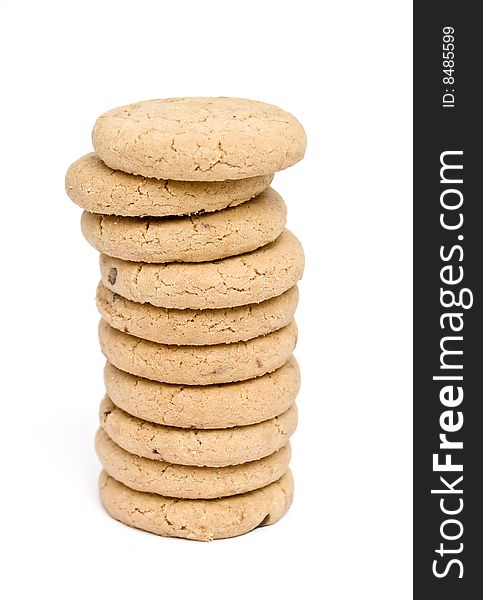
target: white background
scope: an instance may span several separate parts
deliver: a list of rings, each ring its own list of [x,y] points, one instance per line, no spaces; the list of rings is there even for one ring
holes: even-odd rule
[[[0,537],[5,553],[0,590],[4,598],[248,598],[407,599],[411,596],[411,73],[412,18],[410,0],[320,1],[181,1],[30,2],[0,0],[1,101],[2,386],[2,525]],[[102,386],[103,359],[98,348],[94,296],[98,276],[97,255],[82,238],[79,225],[80,209],[69,201],[62,186],[67,165],[91,149],[90,132],[96,117],[107,109],[136,100],[180,95],[233,95],[265,100],[294,113],[306,128],[309,144],[305,161],[277,175],[274,184],[289,206],[289,227],[302,239],[308,259],[297,317],[300,333],[297,355],[303,371],[303,387],[299,398],[300,424],[293,441],[296,500],[281,523],[235,539],[207,544],[161,538],[128,528],[108,518],[98,502],[96,485],[99,466],[92,446]]]

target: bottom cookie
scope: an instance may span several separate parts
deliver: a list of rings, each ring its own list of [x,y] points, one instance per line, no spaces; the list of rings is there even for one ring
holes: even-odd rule
[[[260,526],[271,525],[280,519],[288,509],[293,499],[293,480],[290,470],[277,481],[263,488],[243,494],[219,499],[207,500],[181,500],[133,490],[115,480],[104,471],[100,475],[99,485],[101,502],[111,516],[127,525],[159,535],[203,541],[233,537],[243,534]]]

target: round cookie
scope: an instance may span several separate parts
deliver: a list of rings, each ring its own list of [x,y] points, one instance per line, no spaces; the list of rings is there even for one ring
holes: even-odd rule
[[[277,481],[263,488],[239,495],[219,499],[205,500],[180,500],[133,490],[112,478],[103,470],[100,477],[99,486],[101,502],[111,517],[127,525],[163,536],[178,537],[201,541],[208,541],[241,535],[260,526],[266,526],[275,523],[285,514],[292,502],[294,486],[290,470]]]
[[[292,355],[284,365],[272,373],[241,382],[204,386],[184,386],[167,384],[133,376],[106,362],[104,378],[107,393],[115,405],[130,414],[144,420],[163,425],[181,428],[213,429],[249,425],[273,418],[287,410],[294,402],[300,387],[300,374],[297,362]]]
[[[96,452],[103,467],[110,476],[132,489],[177,498],[191,498],[212,499],[244,493],[263,487],[277,480],[287,472],[291,454],[290,445],[288,444],[273,454],[258,461],[253,461],[240,465],[217,468],[177,465],[141,457],[128,453],[112,441],[101,427],[96,434]]]
[[[138,338],[119,331],[101,320],[99,326],[99,338],[102,351],[109,362],[120,369],[136,376],[171,384],[204,385],[241,381],[269,373],[281,367],[288,359],[294,350],[297,339],[297,329],[294,321],[278,331],[243,342],[205,346],[178,346],[159,344]]]
[[[186,262],[196,262],[211,261],[252,251],[275,240],[284,229],[286,220],[286,207],[284,201],[276,191],[270,188],[251,201],[229,209],[195,216],[172,218],[154,218],[150,217],[138,218],[101,215],[84,211],[81,221],[82,231],[88,242],[101,253],[124,260],[151,263]]]
[[[297,411],[295,403],[284,413],[272,419],[252,425],[222,429],[186,429],[169,427],[144,421],[128,414],[116,406],[106,395],[100,405],[100,424],[110,438],[118,445],[131,454],[160,461],[182,465],[190,465],[202,467],[222,467],[240,464],[261,459],[274,453],[287,444],[297,425]]]
[[[67,171],[65,182],[66,191],[72,201],[89,212],[130,217],[187,215],[200,212],[211,212],[238,205],[255,197],[267,188],[273,179],[273,174],[233,181],[205,182],[184,182],[169,180],[160,180],[130,175],[120,171],[116,171],[106,166],[94,152],[84,156],[72,164]]]
[[[189,181],[212,181],[235,180],[274,173],[292,165],[303,158],[306,146],[306,136],[302,126],[294,116],[273,105],[248,99],[219,97],[195,97],[148,100],[116,108],[105,113],[98,118],[92,132],[93,145],[99,157],[111,168],[148,177]]]
[[[298,301],[298,290],[296,285],[280,295],[260,303],[231,308],[221,309],[191,310],[167,309],[147,304],[141,304],[126,299],[110,290],[100,283],[95,296],[98,309],[105,321],[114,328],[147,340],[163,344],[186,345],[208,345],[229,343],[248,340],[272,332],[285,326],[292,320]]]
[[[275,241],[247,254],[222,259],[214,262],[153,264],[130,262],[110,257],[104,254],[100,258],[101,281],[109,289],[134,302],[145,303],[167,308],[186,309],[211,309],[233,307],[261,302],[279,295],[295,285],[302,276],[304,265],[304,256],[301,244],[291,232],[285,229]]]

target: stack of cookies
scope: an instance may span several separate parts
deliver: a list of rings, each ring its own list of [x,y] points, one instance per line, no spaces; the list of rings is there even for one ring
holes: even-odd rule
[[[95,152],[77,160],[67,171],[66,188],[70,198],[84,209],[81,228],[88,242],[101,253],[97,305],[102,317],[99,330],[101,348],[106,357],[105,378],[106,394],[101,404],[96,449],[104,470],[100,479],[100,497],[109,514],[126,524],[162,535],[207,540],[234,536],[277,521],[290,506],[294,483],[288,467],[291,453],[289,441],[298,421],[295,400],[300,384],[299,368],[292,355],[298,335],[293,317],[298,299],[297,282],[303,274],[304,258],[299,240],[285,228],[287,207],[279,194],[269,187],[274,174],[303,158],[306,140],[302,126],[293,116],[269,104],[235,98],[180,98],[142,102],[112,110],[99,117],[92,132]]]

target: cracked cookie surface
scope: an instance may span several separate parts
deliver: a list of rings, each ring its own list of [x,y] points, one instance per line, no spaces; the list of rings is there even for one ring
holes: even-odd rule
[[[100,425],[114,442],[129,453],[151,459],[175,464],[212,467],[221,467],[240,464],[261,459],[274,453],[287,444],[297,425],[297,409],[295,404],[282,414],[269,420],[252,425],[222,429],[185,429],[165,426],[148,422],[132,416],[117,407],[106,394],[101,403],[99,414]]]
[[[274,241],[284,229],[286,220],[286,207],[284,201],[276,191],[269,188],[254,199],[239,206],[212,213],[176,218],[157,218],[149,217],[141,218],[100,215],[84,211],[81,221],[82,232],[89,243],[100,252],[109,256],[125,260],[152,263],[187,262],[200,262],[216,260],[249,252]]]
[[[163,344],[186,345],[204,345],[221,344],[247,340],[270,333],[283,327],[292,320],[298,301],[298,290],[296,285],[280,295],[260,303],[231,308],[198,310],[186,309],[168,309],[157,307],[147,303],[143,304],[128,300],[110,290],[100,283],[96,295],[97,308],[105,321],[116,329],[147,340]]]
[[[114,170],[105,165],[94,152],[80,158],[70,166],[66,174],[65,185],[66,191],[71,200],[84,209],[93,213],[131,217],[153,216],[158,217],[195,214],[201,212],[211,212],[238,205],[255,197],[267,188],[273,179],[273,174],[233,181],[201,182],[186,182],[170,180],[161,180],[130,175],[121,171]]]
[[[195,263],[171,263],[161,264],[123,261],[103,254],[100,258],[100,266],[102,282],[107,288],[132,301],[167,308],[188,309],[226,308],[258,303],[281,294],[295,285],[302,276],[304,267],[304,256],[302,247],[298,239],[286,228],[275,241],[249,253],[226,258],[211,262]]]
[[[98,118],[92,132],[93,145],[100,158],[110,167],[128,173],[149,177],[187,181],[212,181],[235,180],[274,173],[290,166],[303,158],[306,146],[306,137],[302,126],[294,116],[273,105],[246,99],[222,97],[195,97],[151,100],[135,103],[108,111]]]
[[[208,541],[241,535],[260,526],[266,526],[275,523],[285,514],[292,502],[294,487],[292,475],[290,470],[277,481],[263,488],[242,494],[219,499],[205,500],[181,500],[133,490],[118,482],[103,471],[100,476],[99,489],[101,501],[108,513],[115,519],[127,525],[163,536],[176,537],[202,541]]]
[[[239,465],[216,468],[178,465],[137,456],[127,452],[110,439],[103,429],[99,428],[96,435],[95,445],[98,457],[104,469],[110,476],[132,489],[177,498],[208,499],[225,497],[248,492],[266,486],[282,477],[288,469],[291,454],[290,445],[288,444],[273,454],[259,460],[249,462]]]
[[[216,429],[253,424],[271,419],[286,411],[294,402],[300,387],[300,370],[293,355],[284,365],[272,373],[241,382],[203,386],[185,386],[162,383],[134,376],[118,369],[107,362],[104,371],[104,380],[107,393],[115,405],[130,414],[144,420],[158,424],[182,428]]]
[[[142,339],[119,331],[101,320],[99,326],[99,338],[102,352],[110,363],[122,370],[137,376],[165,383],[191,385],[206,385],[247,380],[274,371],[283,365],[290,357],[295,347],[297,339],[297,329],[294,321],[277,331],[242,342],[204,346],[180,346],[160,344]]]

